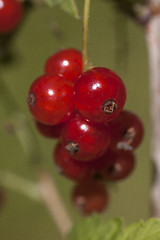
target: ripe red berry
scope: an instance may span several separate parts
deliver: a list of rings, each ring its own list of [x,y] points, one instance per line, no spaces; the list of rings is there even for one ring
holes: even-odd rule
[[[73,112],[74,111],[73,96],[73,89],[69,82],[65,80],[62,76],[58,75],[43,75],[35,80],[31,86],[28,96],[27,100],[29,108],[34,118],[38,121],[48,125],[54,125],[59,124],[67,120]]]
[[[64,149],[60,143],[58,144],[57,145],[54,154],[54,160],[60,173],[64,174],[64,175],[70,179],[74,180],[79,181],[90,178],[92,173],[91,172],[92,170],[90,164],[83,162],[77,161],[69,156],[68,152]]]
[[[11,31],[16,28],[19,23],[20,23],[23,13],[22,4],[16,0],[0,0],[0,33],[6,33]]]
[[[94,180],[90,180],[88,181],[84,181],[77,184],[73,190],[72,195],[72,200],[76,208],[84,215],[89,215],[95,213],[100,213],[105,209],[108,204],[109,200],[109,196],[104,184],[100,182]]]
[[[111,143],[111,148],[116,149],[132,150],[138,147],[140,144],[143,138],[144,132],[143,125],[139,117],[135,114],[131,112],[127,111],[122,111],[117,118],[112,121],[108,123],[108,125],[110,132],[111,139],[112,145]]]
[[[65,148],[70,154],[73,158],[82,161],[89,161],[98,158],[104,154],[108,147],[110,142],[110,137],[109,133],[108,128],[103,125],[88,121],[81,116],[80,114],[76,113],[74,116],[65,123],[62,129],[61,136],[62,143]]]
[[[58,138],[60,135],[61,130],[62,126],[62,124],[56,125],[47,125],[39,122],[35,120],[35,123],[36,127],[40,134],[41,134],[45,137],[50,138]]]
[[[115,118],[122,110],[125,103],[126,97],[126,90],[124,85],[122,81],[119,76],[112,71],[108,69],[100,67],[98,67],[89,70],[81,75],[77,81],[75,85],[75,103],[76,107],[81,114],[86,118],[92,121],[99,122],[104,122],[109,121]]]
[[[101,164],[100,166],[100,163],[97,169],[96,169],[99,174],[105,179],[111,181],[117,181],[125,178],[129,175],[130,175],[134,168],[135,164],[135,158],[133,153],[134,152],[121,150],[117,151],[108,150],[106,153],[99,161]]]
[[[65,50],[61,50],[52,55],[47,61],[45,67],[45,72],[49,74],[62,74],[66,80],[70,81],[70,82],[74,83],[79,76],[82,72],[82,57],[81,52],[75,49],[63,49]]]

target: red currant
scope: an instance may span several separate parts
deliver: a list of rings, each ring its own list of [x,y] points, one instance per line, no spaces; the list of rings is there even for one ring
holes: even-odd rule
[[[63,49],[65,50],[61,50],[52,55],[47,61],[45,67],[45,72],[49,74],[62,74],[66,80],[70,81],[70,82],[74,83],[79,76],[82,72],[82,57],[81,52],[75,49]]]
[[[22,4],[16,0],[0,0],[0,33],[6,33],[11,31],[16,28],[19,23],[20,23],[23,13]]]
[[[65,148],[70,154],[73,158],[82,161],[87,161],[92,160],[101,156],[104,154],[108,147],[110,142],[110,137],[109,133],[108,128],[103,125],[88,121],[81,116],[77,112],[74,116],[65,123],[62,129],[61,135],[62,143]]]
[[[140,144],[143,138],[144,132],[143,125],[141,121],[137,115],[128,111],[122,111],[117,118],[110,122],[109,123],[108,125],[110,130],[111,142],[112,142],[111,147],[117,149],[132,150],[138,147]]]
[[[89,70],[81,75],[77,81],[75,85],[75,101],[76,107],[81,114],[86,118],[92,121],[99,122],[104,122],[109,121],[115,118],[122,110],[125,103],[126,97],[126,90],[124,85],[122,81],[119,76],[112,71],[108,69],[100,67],[98,67]]]
[[[89,215],[93,213],[101,213],[105,208],[108,204],[109,200],[109,196],[104,184],[100,182],[94,180],[90,180],[88,181],[84,181],[77,184],[73,190],[72,196],[72,200],[77,209],[84,215]]]
[[[99,164],[100,163],[97,169],[96,169],[99,174],[105,179],[111,181],[117,181],[125,178],[129,175],[130,175],[134,168],[135,164],[135,158],[133,152],[129,151],[125,151],[121,150],[117,151],[108,150],[104,156],[99,160]]]
[[[59,124],[67,120],[73,112],[74,111],[73,96],[73,89],[69,82],[65,80],[62,76],[58,75],[43,75],[35,80],[31,86],[27,99],[29,108],[34,118],[38,121],[48,125],[54,125]]]
[[[78,161],[77,161],[69,156],[68,152],[63,148],[61,144],[57,144],[54,154],[54,159],[58,169],[60,173],[64,174],[67,177],[73,180],[79,181],[90,178],[91,176],[91,169],[92,171],[90,164]]]
[[[56,125],[53,126],[44,124],[39,122],[35,120],[35,123],[36,127],[40,134],[41,134],[45,137],[50,138],[58,138],[60,135],[61,130],[62,126],[62,124]]]

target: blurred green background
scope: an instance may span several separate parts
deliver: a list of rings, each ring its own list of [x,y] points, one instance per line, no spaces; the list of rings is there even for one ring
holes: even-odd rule
[[[56,141],[46,139],[39,135],[35,128],[26,104],[26,97],[29,88],[34,79],[43,74],[43,70],[45,61],[50,55],[58,49],[72,47],[81,49],[82,41],[82,19],[76,20],[64,12],[58,7],[51,9],[39,6],[31,9],[22,23],[11,42],[10,48],[14,56],[13,61],[9,64],[4,65],[0,67],[0,77],[6,85],[6,89],[1,87],[0,108],[0,171],[10,171],[31,180],[36,180],[34,166],[28,164],[28,158],[23,149],[17,137],[13,134],[8,134],[4,127],[14,112],[14,103],[9,100],[12,94],[20,110],[31,123],[31,127],[38,142],[42,155],[42,161],[47,170],[53,175],[65,205],[71,216],[74,221],[80,218],[72,206],[70,199],[70,192],[74,183],[59,176],[52,161],[53,149],[56,143]],[[136,151],[137,161],[137,165],[133,174],[127,179],[115,185],[109,186],[110,198],[110,205],[103,215],[108,219],[117,216],[122,216],[127,223],[137,220],[149,218],[150,212],[150,205],[149,194],[152,176],[152,166],[150,160],[149,148],[150,138],[149,103],[149,87],[148,74],[147,51],[145,44],[144,33],[141,28],[129,19],[119,15],[111,5],[103,1],[97,0],[92,0],[91,6],[89,44],[89,49],[90,57],[94,66],[101,66],[113,69],[122,77],[126,85],[128,96],[125,108],[137,113],[143,121],[145,129],[145,138],[140,148]],[[61,239],[59,233],[43,203],[37,203],[14,191],[6,190],[6,204],[0,213],[0,240],[22,240]],[[82,17],[83,4],[83,0],[76,0],[80,10],[80,14]]]

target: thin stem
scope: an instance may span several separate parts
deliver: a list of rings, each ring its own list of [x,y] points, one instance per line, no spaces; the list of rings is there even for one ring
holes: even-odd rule
[[[67,233],[71,230],[72,226],[72,222],[65,208],[62,200],[57,190],[56,185],[52,177],[45,171],[41,171],[39,177],[39,188],[41,196],[41,200],[42,199],[50,214],[53,220],[54,221],[55,221],[60,233],[62,237],[62,239],[65,239]]]
[[[32,200],[36,201],[40,201],[40,195],[38,191],[38,184],[31,181],[23,178],[23,177],[18,176],[15,174],[8,171],[2,171],[1,169],[0,174],[0,183],[3,187],[7,188],[12,191],[14,191],[18,193],[20,193],[29,198]]]
[[[89,21],[90,5],[90,0],[85,0],[84,4],[84,8],[83,23],[83,44],[82,48],[83,62],[83,71],[84,71],[88,70],[90,63],[89,65],[88,52],[88,27]]]

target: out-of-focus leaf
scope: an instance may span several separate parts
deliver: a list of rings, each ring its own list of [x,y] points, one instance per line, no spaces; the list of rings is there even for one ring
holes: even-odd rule
[[[108,222],[103,221],[101,217],[95,215],[95,216],[82,220],[74,226],[72,230],[68,236],[67,240],[160,240],[160,222],[158,219],[152,218],[145,222],[141,220],[130,225],[125,228],[122,226],[122,222],[120,218],[115,218],[112,220],[106,221]]]
[[[77,6],[75,0],[44,0],[49,7],[52,7],[56,5],[59,5],[63,10],[71,15],[77,19],[79,19],[78,7]]]
[[[119,234],[122,230],[122,221],[118,218],[113,219],[106,222],[102,220],[102,218],[96,215],[95,216],[85,219],[83,219],[83,221],[78,222],[73,228],[69,235],[68,236],[67,240],[114,240],[118,233]]]
[[[77,19],[79,19],[79,15],[77,6],[75,0],[63,0],[60,5],[61,8],[68,13]]]

